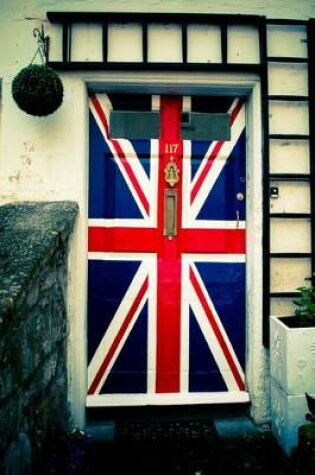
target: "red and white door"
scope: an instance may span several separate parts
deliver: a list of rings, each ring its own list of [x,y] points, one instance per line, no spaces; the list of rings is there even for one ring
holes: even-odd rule
[[[87,406],[230,402],[247,401],[245,374],[245,212],[246,208],[245,155],[245,102],[240,98],[161,96],[115,94],[93,94],[89,97],[90,119],[89,216],[88,243],[88,383]],[[133,111],[134,120],[145,120],[141,112],[153,110],[159,114],[159,130],[156,138],[112,138],[110,124],[110,115],[112,110]],[[200,114],[213,112],[228,113],[229,139],[204,138],[182,139],[187,114],[195,112]]]

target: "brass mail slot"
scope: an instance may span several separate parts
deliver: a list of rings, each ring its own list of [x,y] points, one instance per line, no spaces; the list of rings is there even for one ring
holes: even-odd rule
[[[172,190],[166,189],[164,195],[164,236],[175,236],[177,232],[177,221],[176,217],[177,213],[177,190]]]

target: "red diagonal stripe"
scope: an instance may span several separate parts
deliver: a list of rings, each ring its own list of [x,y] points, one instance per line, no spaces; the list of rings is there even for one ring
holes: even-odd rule
[[[128,177],[144,208],[147,215],[149,215],[149,205],[148,201],[138,180],[120,145],[119,140],[110,140],[116,152],[118,158]],[[109,142],[109,127],[107,119],[105,114],[100,103],[95,95],[91,95],[91,100],[101,122],[106,132],[107,139]]]
[[[138,196],[145,210],[147,215],[149,215],[149,204],[141,186],[139,182],[134,173],[130,164],[127,160],[118,140],[111,140],[112,143],[115,149],[119,159],[122,165]]]
[[[115,337],[113,342],[109,349],[100,366],[88,390],[88,395],[94,394],[116,351],[130,324],[148,288],[148,276],[143,283],[129,311],[126,316],[124,321]]]
[[[214,161],[218,155],[222,147],[225,142],[223,141],[217,141],[217,142],[207,160],[207,162],[192,189],[190,199],[190,203],[193,203],[202,185],[212,166]],[[241,109],[243,104],[241,100],[237,100],[237,102],[235,106],[232,110],[230,114],[229,122],[231,127],[232,127]]]
[[[109,133],[109,128],[107,119],[102,107],[100,103],[95,95],[91,95],[90,97],[91,101],[92,102],[96,112],[105,130],[105,132],[108,139]]]
[[[241,375],[235,363],[232,355],[229,349],[222,333],[216,321],[205,297],[201,287],[191,267],[190,270],[190,279],[192,283],[197,295],[204,310],[208,320],[213,330],[219,344],[222,350],[228,364],[235,380],[239,388],[242,392],[245,388],[245,385]]]
[[[232,111],[231,110],[229,121],[231,127],[234,123],[239,113],[240,112],[243,105],[243,101],[241,99],[237,99],[237,102],[235,106]]]
[[[224,141],[218,141],[215,146],[213,150],[207,160],[206,164],[203,169],[196,182],[191,192],[190,202],[191,204],[194,202],[195,198],[201,187],[212,166],[215,159],[218,155],[224,143]]]

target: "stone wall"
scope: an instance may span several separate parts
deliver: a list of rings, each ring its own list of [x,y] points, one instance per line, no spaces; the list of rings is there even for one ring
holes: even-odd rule
[[[1,422],[0,443],[0,473],[11,474],[24,474],[29,473],[32,460],[40,450],[41,445],[49,432],[67,428],[69,419],[68,400],[67,350],[68,332],[67,305],[67,256],[69,244],[69,237],[72,232],[77,211],[77,205],[71,202],[33,203],[26,202],[5,205],[0,208],[0,359],[1,363],[0,382],[0,418]]]

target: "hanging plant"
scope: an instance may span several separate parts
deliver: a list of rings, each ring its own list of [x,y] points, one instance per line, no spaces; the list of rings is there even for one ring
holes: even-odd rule
[[[63,85],[57,73],[51,68],[45,65],[31,64],[23,69],[14,77],[12,84],[12,95],[19,108],[29,114],[36,116],[46,116],[53,113],[59,108],[63,101]]]
[[[49,38],[44,35],[43,26],[41,32],[37,29],[33,30],[33,35],[38,37],[38,48],[31,63],[20,71],[14,78],[12,82],[12,95],[14,100],[20,109],[29,114],[35,116],[46,116],[56,111],[61,105],[63,101],[63,85],[61,80],[57,73],[51,68],[45,64],[47,59],[48,52]],[[32,64],[38,52],[43,64]]]

